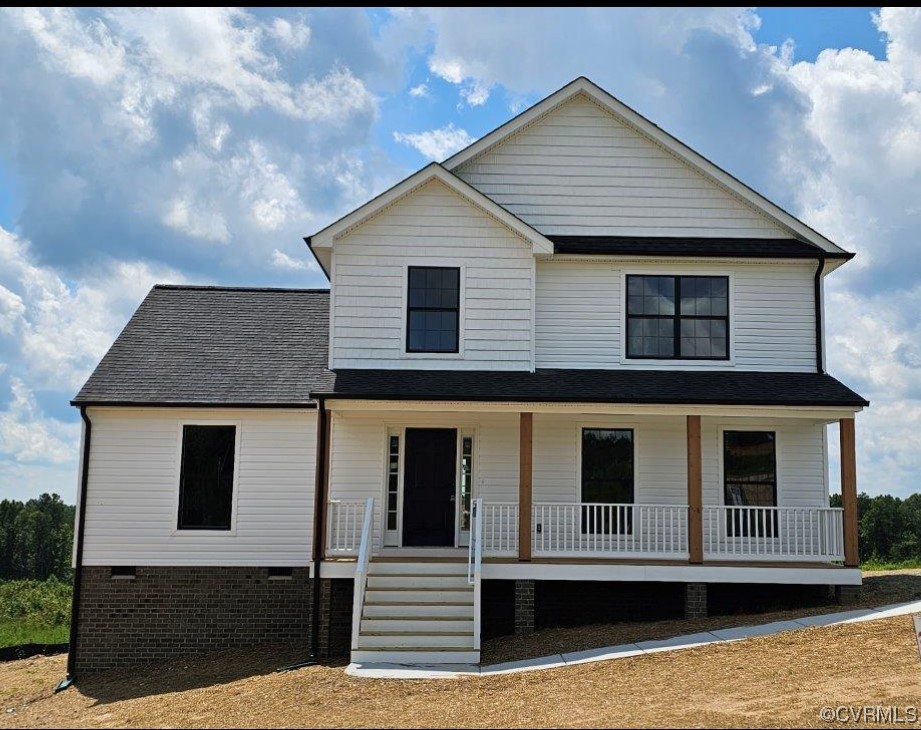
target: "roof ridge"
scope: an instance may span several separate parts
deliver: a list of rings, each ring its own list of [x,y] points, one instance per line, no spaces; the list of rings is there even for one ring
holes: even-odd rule
[[[329,294],[330,288],[308,288],[286,287],[231,286],[209,285],[175,284],[155,284],[152,289],[171,290],[219,291],[273,292],[282,293],[289,293],[294,292],[307,293],[311,292]]]

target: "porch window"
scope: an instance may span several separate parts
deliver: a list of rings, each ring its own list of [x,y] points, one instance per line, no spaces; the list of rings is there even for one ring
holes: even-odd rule
[[[460,269],[455,267],[408,267],[407,325],[406,352],[411,353],[457,353],[459,349]]]
[[[776,433],[769,431],[727,431],[723,432],[724,503],[728,506],[741,507],[777,507]],[[756,510],[732,510],[732,518],[727,521],[728,536],[741,536],[757,533],[772,538],[776,533],[776,512],[768,519]]]
[[[178,518],[178,530],[231,530],[236,436],[236,427],[232,425],[183,425]]]
[[[389,442],[388,472],[387,491],[387,531],[397,531],[398,519],[399,464],[399,456],[400,440],[398,435],[389,435]]]
[[[632,530],[632,509],[594,508],[590,503],[621,504],[633,505],[634,499],[634,433],[632,429],[613,429],[583,428],[581,448],[581,502],[586,503],[582,509],[582,531],[590,533],[609,533],[618,532],[628,535]]]
[[[627,357],[641,359],[721,360],[729,357],[728,331],[729,327],[728,276],[647,276],[629,275],[627,279]]]
[[[462,441],[460,480],[461,503],[462,507],[461,514],[461,531],[470,531],[471,501],[473,478],[473,436],[463,436]]]

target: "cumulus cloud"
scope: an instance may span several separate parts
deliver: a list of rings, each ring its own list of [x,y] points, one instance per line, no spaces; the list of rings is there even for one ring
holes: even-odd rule
[[[406,133],[394,132],[393,136],[395,141],[412,147],[425,157],[431,160],[443,160],[472,143],[476,140],[466,130],[455,127],[453,123],[449,123],[446,127],[418,133]]]
[[[428,98],[430,94],[427,84],[423,83],[410,88],[408,92],[411,97],[418,98]]]
[[[302,271],[315,270],[318,268],[316,263],[305,258],[296,258],[276,248],[272,254],[272,264],[275,268],[287,271]]]
[[[31,392],[20,378],[11,378],[11,400],[8,406],[0,412],[0,455],[13,458],[16,462],[49,462],[53,464],[73,462],[74,444],[80,429],[77,425],[43,417]]]

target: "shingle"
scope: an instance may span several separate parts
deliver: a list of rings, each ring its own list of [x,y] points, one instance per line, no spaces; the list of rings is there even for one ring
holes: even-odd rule
[[[311,391],[331,384],[327,361],[329,291],[322,290],[264,289],[171,286],[157,286],[152,289],[76,397],[73,403],[252,404],[280,405],[309,403]]]
[[[349,398],[486,401],[585,402],[668,404],[708,404],[782,406],[836,406],[855,407],[869,405],[866,400],[829,375],[816,373],[788,372],[711,372],[664,370],[635,370],[539,369],[534,373],[497,371],[361,370],[350,369],[336,371],[334,388],[324,392],[315,391],[315,395],[326,394]]]
[[[730,257],[753,258],[791,258],[816,259],[820,257],[850,259],[854,254],[825,252],[815,245],[796,239],[781,238],[759,239],[731,238],[617,236],[561,235],[549,235],[556,254],[607,255]]]

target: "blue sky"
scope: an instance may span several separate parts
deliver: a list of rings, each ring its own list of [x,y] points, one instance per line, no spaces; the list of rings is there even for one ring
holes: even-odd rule
[[[0,388],[0,496],[24,497],[53,490],[72,500],[76,481],[77,415],[67,403],[154,281],[319,286],[326,284],[300,240],[432,159],[442,159],[580,74],[588,76],[645,115],[860,256],[828,281],[828,363],[833,372],[874,401],[859,422],[861,487],[871,493],[915,491],[921,470],[921,251],[918,246],[921,179],[921,11],[909,8],[397,9],[0,10]]]

